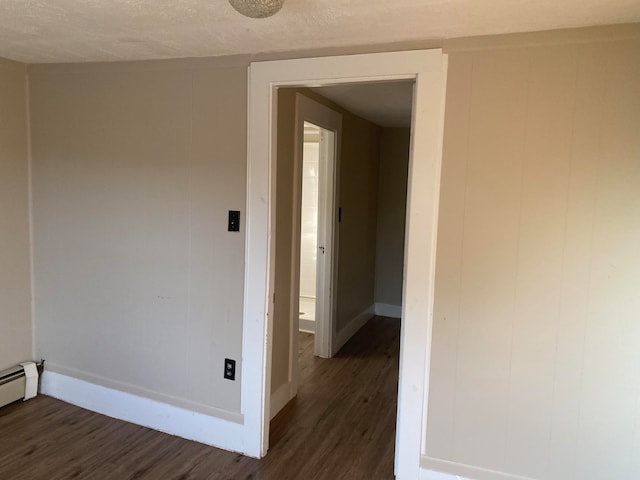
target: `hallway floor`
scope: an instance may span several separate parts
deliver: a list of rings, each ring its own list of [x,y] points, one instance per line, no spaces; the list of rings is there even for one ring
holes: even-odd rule
[[[393,479],[393,474],[400,321],[376,316],[356,334],[332,360],[313,357],[313,335],[300,333],[301,380],[298,395],[272,422],[270,451],[264,459],[256,460],[103,416],[44,396],[0,409],[0,477],[14,480],[111,479],[115,480],[136,479],[216,480],[247,479],[280,480]]]

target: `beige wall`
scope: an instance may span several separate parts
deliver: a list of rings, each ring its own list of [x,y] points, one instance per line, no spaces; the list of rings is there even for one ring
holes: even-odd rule
[[[30,69],[33,175],[36,351],[47,360],[48,369],[207,413],[223,416],[240,412],[240,390],[244,249],[244,216],[246,181],[246,68],[191,68],[178,63],[153,62],[138,64],[40,66]],[[242,210],[241,233],[227,232],[227,210]],[[223,380],[223,359],[227,357],[238,360],[236,382]]]
[[[350,113],[335,104],[308,90],[298,89],[280,89],[278,95],[278,163],[276,228],[278,232],[291,232],[293,213],[293,184],[295,97],[296,92],[301,92],[343,114],[338,203],[342,210],[342,221],[339,226],[337,304],[338,309],[336,323],[338,332],[356,316],[374,303],[376,221],[377,217],[377,192],[380,127]],[[290,234],[277,235],[275,261],[275,295],[271,391],[274,392],[289,380],[289,347],[292,333],[290,319],[290,286],[292,279],[292,238]]]
[[[638,27],[625,26],[621,35],[637,39],[624,42],[592,43],[591,30],[517,35],[516,44],[547,43],[545,48],[510,49],[489,39],[446,41],[450,59],[437,264],[436,298],[427,450],[432,457],[452,463],[425,462],[442,470],[469,464],[477,479],[513,478],[597,480],[640,477],[639,359],[640,270],[639,65]],[[244,68],[210,68],[204,60],[196,62],[144,62],[140,64],[85,66],[44,66],[31,69],[37,354],[50,360],[52,369],[199,410],[238,412],[240,384],[221,380],[222,358],[240,359],[244,233],[226,233],[226,210],[244,208],[246,173],[246,72]],[[351,305],[341,304],[341,318],[348,319],[373,302],[373,286],[343,273],[339,285],[359,294]],[[345,225],[369,207],[354,190],[342,198]],[[361,242],[341,244],[340,256],[362,252]],[[375,222],[369,222],[357,237],[376,239]],[[345,127],[375,137],[378,130],[345,122]],[[606,26],[597,35],[609,41],[618,29]],[[366,176],[366,191],[375,191],[377,178]],[[361,273],[371,269],[355,257],[350,260]],[[363,182],[355,167],[344,177]],[[26,233],[26,202],[24,213],[16,217]],[[279,348],[274,337],[274,381]],[[12,301],[29,291],[26,281]],[[575,46],[556,46],[567,40],[576,41]],[[361,257],[374,258],[375,246]],[[478,467],[506,473],[503,477]]]
[[[0,59],[0,230],[0,301],[0,370],[13,366],[20,362],[32,359],[31,286],[30,269],[29,206],[29,180],[27,122],[26,67],[16,62]]]
[[[378,175],[379,151],[381,128],[374,124],[346,112],[343,116],[343,131],[340,164],[339,193],[339,206],[342,210],[342,220],[339,226],[338,278],[337,293],[337,333],[346,327],[350,321],[362,313],[374,303],[375,283],[376,240],[378,198]]]
[[[401,306],[402,302],[405,225],[407,185],[410,139],[410,128],[383,128],[380,143],[380,151],[377,230],[376,255],[375,299],[377,303]]]
[[[454,463],[425,462],[430,466],[460,472],[460,464],[488,469],[487,473],[472,469],[478,479],[599,480],[640,478],[640,95],[640,39],[634,40],[519,49],[489,48],[474,52],[454,52],[450,55],[439,229],[431,382],[426,444],[428,455]]]
[[[295,107],[296,89],[279,89],[278,94],[277,164],[276,197],[276,232],[288,232],[288,234],[276,235],[274,268],[275,294],[273,326],[271,393],[275,392],[278,388],[288,383],[290,378],[290,346],[292,341],[291,308],[291,287],[293,279],[292,264],[293,237],[291,233],[293,229],[293,197],[295,142]]]

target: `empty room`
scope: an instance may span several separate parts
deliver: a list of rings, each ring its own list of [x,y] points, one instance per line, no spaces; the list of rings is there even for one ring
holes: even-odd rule
[[[640,475],[640,3],[623,0],[430,1],[188,0],[176,2],[42,0],[0,2],[0,479],[168,479],[637,480]]]

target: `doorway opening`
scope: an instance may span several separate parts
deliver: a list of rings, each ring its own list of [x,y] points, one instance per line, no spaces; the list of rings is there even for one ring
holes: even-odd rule
[[[300,250],[299,311],[299,331],[315,335],[316,327],[316,310],[318,262],[318,256],[324,254],[324,246],[318,243],[318,218],[321,213],[319,209],[320,183],[320,165],[326,161],[331,161],[331,159],[321,158],[321,150],[327,152],[326,143],[331,132],[306,120],[303,124],[303,137],[302,174],[300,238],[301,242]]]
[[[281,175],[277,179],[277,185],[286,194],[276,199],[276,214],[286,215],[291,211],[291,222],[281,218],[279,228],[281,240],[276,236],[276,254],[278,264],[275,268],[276,281],[285,295],[291,294],[288,318],[284,318],[283,298],[276,302],[277,324],[288,328],[289,368],[292,385],[289,391],[289,399],[294,396],[297,386],[297,368],[294,364],[296,357],[296,342],[294,337],[301,327],[306,330],[312,330],[314,335],[314,354],[328,359],[333,353],[333,339],[336,310],[336,264],[338,257],[338,221],[337,208],[340,148],[342,136],[342,114],[296,89],[283,89],[282,94],[282,107],[281,132],[292,131],[295,138],[286,140],[293,149],[293,155],[288,155],[289,148],[281,144],[278,148]],[[274,338],[279,333],[284,337],[284,330],[274,330]],[[289,235],[291,239],[291,256],[287,248]],[[285,264],[290,261],[292,268],[286,269]],[[293,174],[292,178],[286,173],[291,170]],[[277,397],[281,401],[285,401],[285,397]]]
[[[291,457],[295,456],[299,444],[308,445],[316,441],[314,436],[305,436],[302,423],[323,420],[324,436],[342,436],[352,433],[351,421],[362,435],[376,431],[375,444],[365,443],[353,449],[352,454],[361,459],[367,458],[374,449],[382,449],[385,453],[366,463],[392,475],[395,434],[395,415],[381,417],[371,407],[388,412],[396,412],[408,168],[414,81],[406,80],[398,82],[373,82],[312,88],[283,88],[278,90],[278,127],[280,134],[277,147],[275,285],[272,379],[271,390],[272,443],[278,453],[283,437],[288,439]],[[362,405],[345,419],[341,405]],[[356,378],[344,377],[344,369],[358,373]]]

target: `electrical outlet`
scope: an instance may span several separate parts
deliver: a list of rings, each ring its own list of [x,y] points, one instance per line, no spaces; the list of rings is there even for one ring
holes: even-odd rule
[[[240,211],[235,211],[231,210],[229,211],[228,224],[228,231],[233,232],[239,232],[240,228]]]
[[[225,359],[224,366],[224,378],[230,380],[235,381],[236,363],[236,361],[231,359]]]

